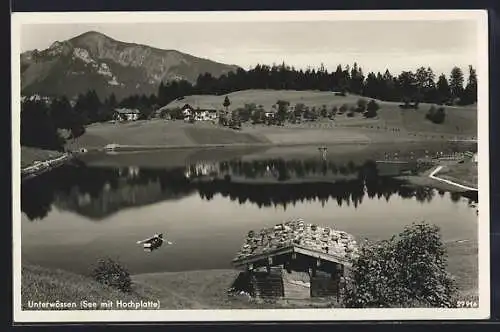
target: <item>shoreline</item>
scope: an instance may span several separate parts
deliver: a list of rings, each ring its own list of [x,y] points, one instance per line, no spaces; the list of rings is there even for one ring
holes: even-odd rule
[[[52,170],[69,162],[75,158],[75,154],[70,152],[66,152],[61,154],[61,156],[55,158],[44,160],[34,164],[29,165],[21,169],[21,177],[22,181],[28,180],[47,172]]]
[[[449,184],[467,191],[478,191],[478,188],[475,188],[463,185],[453,181],[437,176],[437,174],[445,167],[440,165],[433,170],[429,176],[432,179]]]
[[[187,149],[185,150],[196,149],[229,148],[243,148],[266,147],[272,148],[277,147],[313,146],[315,145],[322,146],[356,145],[398,144],[435,143],[477,143],[477,141],[458,140],[428,139],[427,140],[411,139],[401,141],[397,140],[380,140],[375,142],[368,139],[366,140],[338,141],[297,142],[289,142],[283,143],[273,142],[251,143],[227,143],[205,144],[173,145],[137,145],[107,144],[109,145],[113,145],[113,149],[106,149],[106,146],[99,148],[88,148],[88,151],[115,152],[139,152],[153,150],[178,150]]]
[[[333,147],[344,146],[360,146],[365,147],[390,144],[388,145],[401,144],[399,141],[383,142],[355,141],[348,142],[332,142],[324,143],[320,142],[312,143],[308,142],[302,143],[233,143],[211,144],[183,145],[116,145],[113,150],[106,150],[105,148],[88,150],[86,153],[72,152],[61,153],[60,156],[29,165],[21,169],[22,182],[50,171],[75,159],[80,156],[91,155],[95,153],[103,153],[107,155],[125,155],[129,154],[153,151],[177,151],[184,150],[189,151],[193,150],[204,151],[209,151],[214,149],[230,151],[231,150],[240,150],[260,148],[270,149],[275,148],[318,146],[329,146]],[[436,176],[436,175],[444,166],[437,165],[429,170],[417,175],[403,175],[395,176],[395,178],[404,180],[414,185],[421,186],[429,186],[435,189],[454,192],[475,191],[479,189],[463,185],[457,182]],[[437,143],[445,144],[457,141],[440,139],[438,140],[416,140],[403,142],[410,145],[414,144]],[[332,182],[322,179],[309,179],[315,182]],[[269,181],[263,181],[263,183],[269,183]]]

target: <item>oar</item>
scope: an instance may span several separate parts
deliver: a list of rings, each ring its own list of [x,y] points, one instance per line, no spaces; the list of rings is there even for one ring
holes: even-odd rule
[[[173,245],[173,242],[166,240],[162,238],[161,239],[162,241],[167,243],[169,245]]]

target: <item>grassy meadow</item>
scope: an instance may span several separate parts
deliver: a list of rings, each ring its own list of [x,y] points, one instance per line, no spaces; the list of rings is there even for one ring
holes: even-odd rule
[[[284,127],[244,124],[241,130],[225,128],[211,122],[198,122],[190,124],[179,121],[167,121],[160,119],[137,121],[129,123],[98,123],[88,126],[84,135],[77,139],[68,143],[68,148],[100,148],[109,143],[138,146],[200,146],[210,144],[222,144],[226,145],[237,144],[309,144],[332,143],[356,143],[401,142],[450,139],[455,138],[470,139],[477,136],[477,111],[475,106],[465,107],[446,107],[446,118],[443,124],[435,124],[425,119],[425,115],[431,105],[421,104],[418,110],[401,110],[398,103],[378,101],[380,108],[377,118],[365,119],[360,113],[351,118],[345,114],[336,116],[335,120],[325,119],[297,124],[286,123]],[[343,105],[354,106],[361,97],[356,95],[337,96],[332,92],[276,90],[246,90],[228,94],[231,104],[228,110],[233,110],[250,103],[254,103],[268,109],[279,100],[289,101],[292,106],[303,102],[306,106],[320,108],[324,105],[329,109]],[[201,95],[192,95],[168,104],[167,108],[181,107],[187,103],[195,107],[203,107],[210,106],[222,109],[222,103],[225,96]]]

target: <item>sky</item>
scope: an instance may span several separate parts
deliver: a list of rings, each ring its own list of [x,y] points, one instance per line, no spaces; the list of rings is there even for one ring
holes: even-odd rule
[[[468,65],[477,66],[477,23],[471,20],[361,21],[329,21],[278,22],[179,22],[155,23],[70,24],[66,23],[50,24],[23,24],[21,30],[21,51],[47,48],[55,41],[63,41],[90,30],[97,31],[117,40],[147,45],[163,49],[173,49],[219,62],[238,65],[247,70],[258,63],[271,65],[284,62],[297,68],[319,67],[322,62],[328,70],[334,70],[338,64],[352,64],[357,61],[365,73],[389,70],[393,73],[398,73],[404,70],[414,70],[421,66],[430,66],[436,74],[444,73],[448,75],[454,65],[467,70]]]

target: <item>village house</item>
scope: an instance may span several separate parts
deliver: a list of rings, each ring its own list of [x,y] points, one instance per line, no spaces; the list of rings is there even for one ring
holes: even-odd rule
[[[217,109],[214,107],[204,107],[203,109],[199,109],[195,110],[195,120],[198,121],[213,121],[217,120]]]
[[[182,109],[182,113],[185,118],[189,117],[193,115],[194,110],[192,106],[188,104],[186,104],[180,109]]]
[[[180,110],[181,116],[185,121],[217,121],[219,114],[219,110],[215,106],[208,104],[199,105],[197,104],[194,105],[188,104],[181,105],[174,102],[157,110],[157,116],[165,112],[169,112],[175,110]]]
[[[277,113],[277,109],[272,107],[270,111],[265,111],[265,113],[264,114],[266,119],[273,119],[275,118]]]
[[[141,112],[137,109],[118,108],[114,110],[113,118],[117,121],[134,121],[138,120],[140,113]]]
[[[196,121],[213,121],[217,120],[218,114],[218,109],[212,106],[207,105],[200,107],[195,108],[188,104],[185,104],[182,108],[182,112],[185,120],[188,121],[192,118]]]

